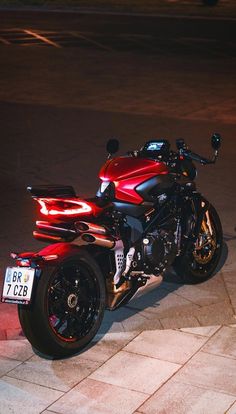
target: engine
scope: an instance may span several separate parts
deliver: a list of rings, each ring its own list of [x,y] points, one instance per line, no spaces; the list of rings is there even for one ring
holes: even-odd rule
[[[145,273],[159,274],[165,271],[166,268],[172,264],[177,254],[177,248],[175,234],[173,231],[169,231],[164,229],[160,229],[147,234],[143,241],[142,248],[143,264]]]

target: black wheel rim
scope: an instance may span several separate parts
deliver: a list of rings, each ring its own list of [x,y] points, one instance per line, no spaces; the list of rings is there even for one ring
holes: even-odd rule
[[[100,291],[97,279],[93,271],[84,262],[77,260],[65,262],[59,269],[57,269],[52,278],[48,290],[48,313],[49,325],[58,338],[66,342],[75,342],[82,339],[90,332],[98,317],[100,301]]]

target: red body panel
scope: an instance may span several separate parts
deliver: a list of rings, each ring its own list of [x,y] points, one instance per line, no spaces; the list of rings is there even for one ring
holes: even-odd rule
[[[161,174],[168,174],[169,172],[167,167],[164,163],[149,159],[132,157],[119,157],[114,159],[107,161],[100,171],[99,178],[103,181],[107,181],[114,182],[115,186],[115,193],[116,199],[126,202],[137,204],[140,204],[143,200],[141,196],[135,191],[136,187],[151,178]]]
[[[23,267],[31,265],[31,262],[40,257],[44,257],[43,261],[40,262],[41,266],[45,265],[50,266],[54,266],[62,260],[73,255],[77,254],[80,247],[72,243],[64,242],[56,243],[47,246],[37,252],[29,252],[19,253],[17,261],[17,266]],[[24,261],[25,257],[29,258],[29,265]],[[51,256],[50,261],[46,258]],[[52,257],[55,256],[55,258]]]

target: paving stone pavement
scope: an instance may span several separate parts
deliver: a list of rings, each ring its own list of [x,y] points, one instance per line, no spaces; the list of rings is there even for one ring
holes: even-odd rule
[[[72,412],[86,414],[123,414],[140,413],[147,414],[170,413],[205,414],[209,413],[220,414],[235,414],[236,402],[236,353],[235,348],[236,324],[231,325],[200,327],[148,331],[117,334],[113,332],[97,335],[92,344],[85,352],[65,360],[44,360],[34,354],[27,340],[4,340],[0,342],[0,414],[18,413],[20,408],[25,414],[54,413],[66,414]]]
[[[225,266],[209,281],[197,286],[190,286],[179,284],[173,281],[173,274],[169,274],[164,281],[152,278],[147,288],[142,291],[126,306],[112,313],[106,312],[100,331],[86,350],[71,358],[58,361],[43,359],[34,353],[30,345],[21,332],[15,306],[4,304],[0,305],[1,334],[0,339],[0,414],[19,413],[19,407],[27,414],[51,413],[64,414],[72,412],[83,414],[132,414],[161,414],[165,413],[188,414],[236,414],[236,330],[235,307],[235,284],[232,258],[229,253]]]

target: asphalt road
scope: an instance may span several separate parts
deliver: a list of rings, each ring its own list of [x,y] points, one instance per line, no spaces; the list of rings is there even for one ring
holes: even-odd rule
[[[28,184],[47,184],[51,183],[72,184],[80,196],[94,195],[98,184],[97,173],[105,158],[105,141],[111,137],[119,137],[121,141],[121,151],[138,148],[150,137],[166,137],[174,146],[175,138],[184,137],[192,149],[206,156],[211,154],[209,141],[212,131],[220,132],[223,137],[223,144],[218,163],[214,166],[199,169],[198,184],[201,191],[209,198],[219,211],[222,221],[226,240],[229,244],[230,264],[234,257],[233,251],[236,219],[235,204],[236,147],[235,143],[236,107],[236,64],[233,38],[234,26],[231,20],[209,21],[198,19],[192,20],[159,18],[141,21],[130,17],[118,18],[79,15],[45,14],[13,14],[1,12],[0,57],[0,114],[1,136],[0,167],[1,203],[0,207],[1,227],[0,244],[1,276],[7,263],[9,250],[35,250],[40,244],[32,240],[31,233],[35,216],[33,204],[25,189]],[[76,44],[72,40],[76,35],[80,37]],[[69,33],[67,43],[64,36]]]
[[[121,136],[126,141],[124,150],[140,144],[146,136],[163,134],[172,139],[181,135],[193,142],[197,140],[200,151],[209,151],[206,139],[212,131],[233,131],[235,123],[235,37],[236,26],[233,20],[217,19],[150,17],[70,13],[53,13],[1,11],[0,45],[1,49],[0,86],[2,146],[1,156],[1,169],[16,182],[32,181],[32,174],[36,174],[38,180],[49,181],[53,180],[78,182],[82,191],[87,193],[88,183],[83,184],[83,177],[91,176],[92,192],[97,184],[95,177],[103,158],[103,142],[111,135]],[[87,151],[92,147],[84,144],[90,141],[92,135],[95,141],[96,155],[92,167],[86,162]],[[51,158],[55,153],[56,161],[65,163],[65,177],[60,176],[61,166],[53,163],[55,174],[46,172],[48,165],[52,166]],[[72,171],[77,165],[77,157],[83,154],[79,169],[75,177]],[[179,124],[189,126],[186,132]],[[71,153],[75,164],[71,167]],[[203,123],[207,128],[200,129]]]
[[[169,38],[187,35],[193,37],[210,38],[220,40],[235,40],[236,29],[235,26],[236,15],[232,10],[232,15],[227,17],[202,17],[198,15],[192,16],[172,15],[155,15],[151,16],[113,13],[115,14],[110,14],[78,12],[63,12],[19,10],[15,11],[0,10],[1,29],[5,29],[10,27],[31,28],[42,30],[76,30],[109,35],[114,35],[123,33],[132,34],[141,34],[158,36],[162,38]]]
[[[0,31],[0,44],[7,45],[32,46],[49,46],[58,48],[71,47],[76,47],[103,50],[110,52],[117,51],[125,51],[166,56],[199,56],[200,60],[203,56],[212,57],[216,56],[222,58],[226,56],[235,57],[236,53],[235,43],[236,33],[235,18],[211,18],[196,16],[187,17],[170,15],[169,17],[160,15],[150,16],[89,13],[77,13],[18,11],[1,11],[0,13],[1,26]]]

